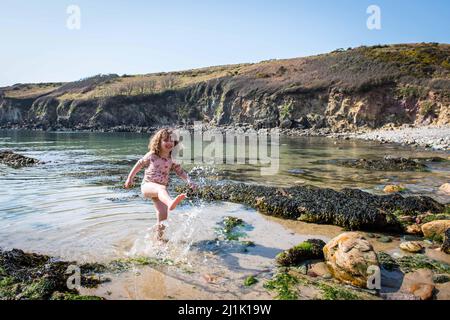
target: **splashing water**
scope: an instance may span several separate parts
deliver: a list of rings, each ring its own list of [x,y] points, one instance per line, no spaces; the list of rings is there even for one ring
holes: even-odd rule
[[[180,209],[170,213],[168,219],[162,223],[165,227],[164,241],[158,241],[156,238],[156,225],[149,228],[143,237],[137,238],[132,248],[125,254],[130,257],[135,256],[144,256],[173,261],[176,263],[184,263],[190,266],[189,257],[190,250],[194,242],[198,240],[198,235],[202,233],[205,228],[202,222],[203,219],[199,219],[200,216],[204,216],[207,212],[207,207],[203,201],[196,201],[195,206],[192,200],[188,200],[188,204],[180,207]]]

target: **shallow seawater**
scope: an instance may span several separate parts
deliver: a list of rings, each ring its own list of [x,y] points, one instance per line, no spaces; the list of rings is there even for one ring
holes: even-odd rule
[[[152,229],[156,220],[152,202],[141,197],[139,189],[123,190],[122,185],[131,167],[147,150],[148,134],[124,133],[50,132],[0,130],[0,150],[8,149],[46,162],[36,166],[16,169],[0,164],[0,248],[18,248],[82,262],[93,261],[103,262],[135,256],[155,257],[172,261],[174,265],[158,268],[145,268],[111,276],[113,281],[100,287],[96,293],[115,298],[232,298],[266,299],[268,295],[260,284],[247,290],[242,284],[247,275],[270,277],[274,259],[279,252],[309,238],[319,238],[327,241],[343,231],[340,227],[309,224],[263,216],[254,210],[238,204],[228,203],[185,202],[171,213],[167,222],[166,244],[155,243]],[[405,147],[360,141],[337,141],[325,138],[280,137],[279,167],[275,175],[261,176],[261,164],[182,164],[201,183],[207,180],[233,181],[280,186],[307,184],[338,189],[346,187],[363,189],[381,195],[384,184],[403,183],[411,194],[428,195],[442,202],[450,202],[449,197],[438,192],[438,187],[447,181],[450,174],[450,161],[427,163],[428,172],[373,172],[336,166],[322,161],[337,159],[379,158],[385,155],[409,157],[439,157],[448,159],[450,153],[442,152],[416,151]],[[254,242],[255,246],[245,247],[235,242],[217,241],[216,227],[225,216],[234,216],[243,219],[247,225],[240,239]],[[376,250],[396,252],[400,239],[385,245],[373,240]],[[173,181],[180,180],[174,176]]]

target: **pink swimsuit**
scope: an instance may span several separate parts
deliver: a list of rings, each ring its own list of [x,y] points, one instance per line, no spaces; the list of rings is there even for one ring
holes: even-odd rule
[[[138,161],[141,166],[145,168],[144,178],[142,183],[149,182],[153,182],[164,185],[167,185],[169,181],[169,174],[172,169],[179,177],[183,179],[187,179],[188,177],[187,173],[183,170],[180,164],[174,162],[172,158],[166,159],[152,153],[148,153]]]

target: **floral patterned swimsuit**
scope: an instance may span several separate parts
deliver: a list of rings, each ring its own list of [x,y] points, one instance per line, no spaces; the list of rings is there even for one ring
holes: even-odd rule
[[[174,162],[172,158],[163,158],[153,153],[148,153],[138,161],[140,166],[145,168],[144,178],[142,184],[148,182],[152,182],[167,186],[169,179],[169,174],[172,169],[177,174],[181,178],[185,180],[189,177],[187,174],[182,168],[180,164]]]

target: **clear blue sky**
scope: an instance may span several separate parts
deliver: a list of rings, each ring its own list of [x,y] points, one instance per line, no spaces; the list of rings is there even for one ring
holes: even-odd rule
[[[319,0],[311,1],[291,0],[159,0],[155,1],[75,0],[70,1],[60,0],[0,0],[0,86],[28,82],[71,81],[100,73],[136,74],[187,69],[215,65],[245,62],[256,62],[267,59],[296,57],[328,52],[335,49],[374,44],[424,42],[450,43],[450,0]],[[70,30],[66,27],[67,5],[76,4],[81,8],[81,30]],[[371,3],[381,7],[381,30],[368,30],[366,26],[367,15],[366,10]]]

